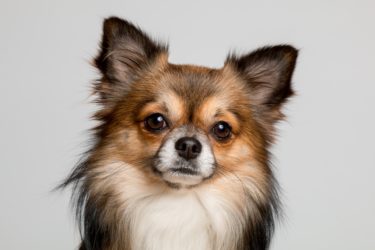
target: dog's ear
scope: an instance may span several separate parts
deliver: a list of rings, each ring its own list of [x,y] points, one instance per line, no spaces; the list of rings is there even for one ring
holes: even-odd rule
[[[291,79],[295,67],[298,51],[290,45],[280,45],[278,46],[264,47],[248,54],[240,57],[233,55],[228,56],[225,65],[234,68],[245,80],[249,88],[249,93],[255,117],[265,126],[271,126],[277,121],[283,117],[280,111],[281,106],[293,93],[291,86]]]
[[[166,45],[162,45],[157,43],[141,30],[128,21],[115,17],[110,17],[103,22],[103,32],[101,44],[101,49],[99,54],[95,59],[94,63],[103,76],[100,82],[97,83],[96,90],[100,95],[103,103],[122,93],[129,88],[130,84],[135,81],[154,63],[158,56],[162,54],[166,55],[168,50]]]

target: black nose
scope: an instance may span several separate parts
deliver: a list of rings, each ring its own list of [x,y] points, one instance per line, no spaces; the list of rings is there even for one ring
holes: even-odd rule
[[[175,148],[180,156],[188,160],[196,158],[200,153],[202,149],[202,146],[200,142],[196,139],[192,137],[184,137],[177,140],[177,142],[175,144]]]

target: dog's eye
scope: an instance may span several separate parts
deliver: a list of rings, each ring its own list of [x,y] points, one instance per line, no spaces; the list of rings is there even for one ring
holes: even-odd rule
[[[144,120],[144,124],[147,130],[157,132],[166,128],[167,127],[167,123],[163,115],[159,113],[156,113],[149,116]]]
[[[223,121],[219,121],[221,122],[216,123],[212,129],[212,132],[216,139],[220,141],[223,141],[227,139],[231,136],[231,128],[229,124]]]

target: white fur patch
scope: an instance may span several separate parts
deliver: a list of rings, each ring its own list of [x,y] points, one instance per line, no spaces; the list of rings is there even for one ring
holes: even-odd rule
[[[212,249],[210,235],[210,222],[204,209],[197,200],[193,192],[179,190],[181,192],[173,192],[159,195],[137,202],[132,210],[131,214],[132,220],[132,243],[133,249],[152,250],[174,250],[178,249],[185,250],[203,250]]]

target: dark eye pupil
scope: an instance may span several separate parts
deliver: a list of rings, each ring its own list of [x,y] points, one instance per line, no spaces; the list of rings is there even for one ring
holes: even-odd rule
[[[150,130],[161,130],[165,128],[166,127],[166,123],[164,117],[160,114],[154,114],[146,118],[145,123],[146,128]]]
[[[217,138],[221,140],[226,139],[230,136],[231,132],[231,128],[230,128],[229,124],[228,124],[224,122],[220,122],[215,125],[213,130],[214,134]]]

